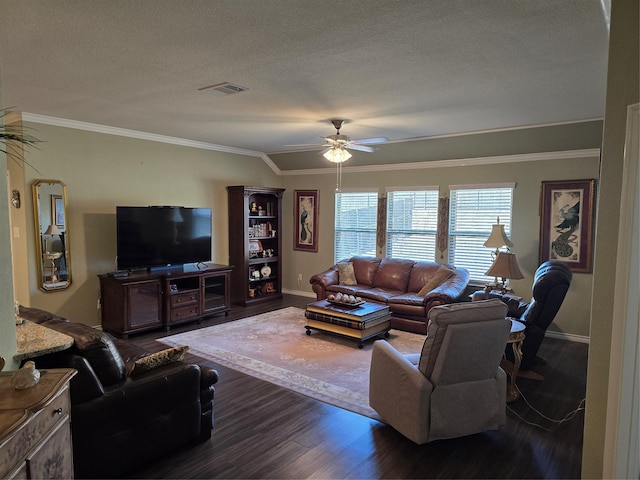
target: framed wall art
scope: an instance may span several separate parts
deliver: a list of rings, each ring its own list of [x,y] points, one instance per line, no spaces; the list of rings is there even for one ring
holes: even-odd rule
[[[318,252],[318,190],[294,190],[294,224],[295,226],[294,249],[298,250]]]
[[[539,262],[550,260],[560,261],[567,264],[573,272],[591,273],[592,265],[593,226],[595,183],[595,179],[568,181],[543,181],[541,189],[541,220]]]
[[[60,195],[51,195],[51,205],[52,223],[61,228],[64,227],[65,222],[64,215],[64,206],[63,197]]]

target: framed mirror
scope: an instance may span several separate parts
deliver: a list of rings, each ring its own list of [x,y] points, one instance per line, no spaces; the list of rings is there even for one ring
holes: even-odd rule
[[[33,194],[36,249],[39,288],[45,292],[67,289],[71,283],[71,267],[69,241],[69,229],[67,211],[67,194],[65,184],[58,180],[37,180],[33,185]]]

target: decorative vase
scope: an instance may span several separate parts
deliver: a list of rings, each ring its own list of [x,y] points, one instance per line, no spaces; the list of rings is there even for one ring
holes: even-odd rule
[[[271,267],[267,264],[265,263],[263,267],[261,268],[260,272],[263,278],[264,277],[269,277],[271,274]]]
[[[26,389],[35,386],[39,382],[40,376],[40,372],[35,367],[35,363],[32,361],[27,361],[22,368],[21,368],[14,374],[12,378],[11,383],[14,388],[18,390]]]

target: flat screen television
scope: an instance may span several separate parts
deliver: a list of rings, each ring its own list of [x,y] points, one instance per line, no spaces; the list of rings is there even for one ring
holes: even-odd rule
[[[130,206],[117,206],[116,211],[117,233],[117,270],[128,270],[145,268],[149,269],[178,266],[192,263],[211,261],[212,233],[212,209],[170,206],[150,206],[146,207]]]

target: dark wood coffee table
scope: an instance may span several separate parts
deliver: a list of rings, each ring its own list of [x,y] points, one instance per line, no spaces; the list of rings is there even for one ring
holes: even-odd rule
[[[326,300],[322,300],[308,304],[305,313],[307,320],[305,328],[307,335],[311,335],[311,330],[317,330],[356,339],[358,340],[358,348],[362,348],[365,340],[383,335],[387,338],[390,327],[391,315],[388,306],[370,302],[365,302],[359,306],[337,305]]]

